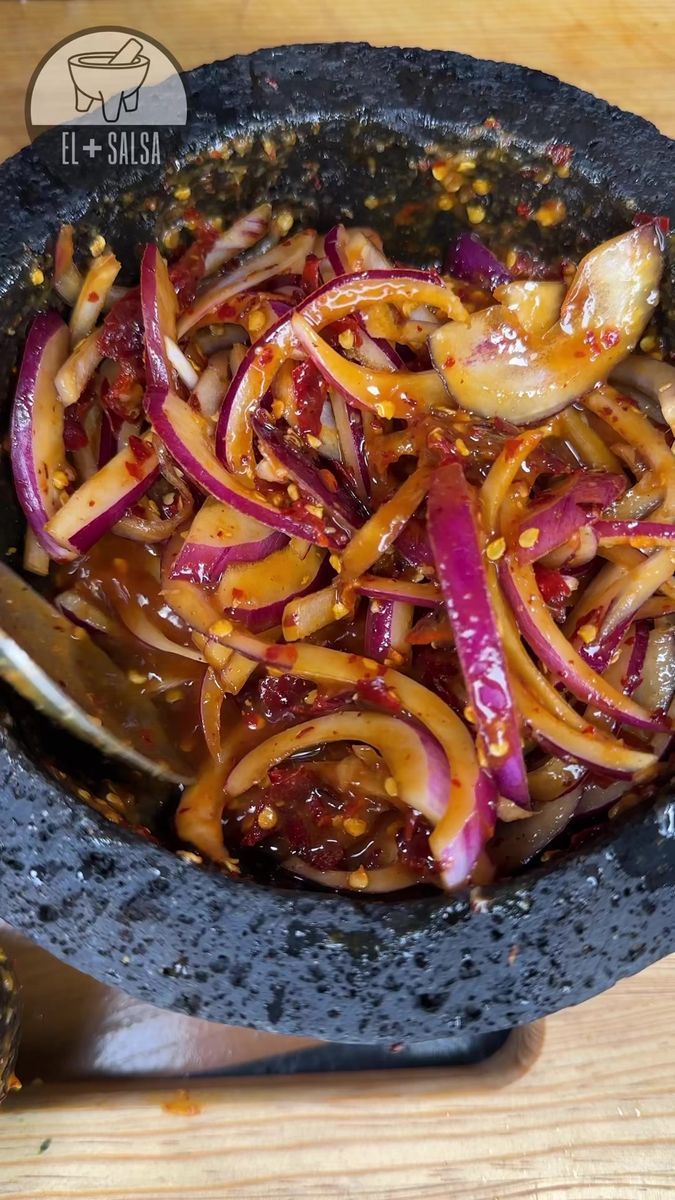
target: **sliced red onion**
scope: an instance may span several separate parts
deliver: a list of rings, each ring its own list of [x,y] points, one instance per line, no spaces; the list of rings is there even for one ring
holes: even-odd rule
[[[427,502],[428,529],[438,577],[454,635],[454,639],[483,751],[500,793],[521,807],[529,807],[527,777],[517,716],[510,685],[503,647],[490,599],[476,521],[472,492],[459,465],[452,464],[436,471],[432,481]]]
[[[217,584],[226,568],[231,564],[254,561],[265,558],[286,543],[285,535],[240,512],[234,507],[208,497],[194,519],[186,539],[174,561],[170,571],[171,577],[209,586]]]
[[[579,804],[581,788],[576,784],[571,790],[558,797],[547,802],[539,809],[523,819],[501,824],[489,847],[489,857],[501,874],[511,874],[524,865],[530,862],[566,829],[576,812]]]
[[[658,303],[659,283],[663,267],[663,238],[654,225],[645,225],[602,244],[582,259],[562,306],[560,322],[543,337],[526,332],[506,306],[492,305],[473,313],[467,323],[448,322],[428,339],[432,361],[458,405],[487,418],[501,417],[521,425],[546,419],[592,389],[634,348]]]
[[[208,251],[205,258],[205,275],[211,274],[244,251],[257,244],[269,231],[272,210],[270,203],[263,203],[234,222],[227,230],[220,234]]]
[[[63,405],[68,406],[78,401],[86,385],[92,377],[104,355],[98,345],[99,329],[94,329],[89,335],[81,340],[58,371],[55,380],[56,390]]]
[[[417,607],[434,608],[443,603],[443,597],[437,586],[431,583],[417,583],[404,579],[393,579],[371,575],[363,575],[355,583],[355,590],[359,593],[374,599],[405,602]]]
[[[665,625],[658,624],[649,633],[641,677],[636,689],[636,696],[642,704],[650,710],[665,711],[669,709],[675,689],[675,629],[667,622]]]
[[[184,311],[178,323],[178,336],[181,340],[191,328],[215,309],[219,308],[238,293],[255,288],[277,275],[302,269],[315,237],[313,230],[305,230],[232,270],[201,293],[190,307]]]
[[[175,509],[172,515],[161,517],[149,504],[141,505],[142,511],[125,514],[115,525],[113,531],[116,535],[130,540],[154,545],[166,542],[189,521],[194,507],[192,492],[184,485],[179,491],[180,503],[174,503]],[[171,489],[175,489],[175,485],[167,482],[166,486]]]
[[[281,364],[294,348],[291,318],[288,313],[247,351],[233,379],[222,406],[216,433],[216,454],[238,474],[251,474],[253,467],[253,453],[250,418],[270,386]],[[325,283],[297,306],[296,310],[313,326],[317,328],[351,314],[360,306],[388,301],[412,301],[419,299],[458,319],[464,316],[463,307],[450,290],[443,287],[436,273],[412,270],[376,270],[345,276]]]
[[[336,610],[339,598],[336,585],[330,586],[293,598],[285,606],[282,617],[282,630],[285,640],[289,642],[306,639],[337,619]],[[341,615],[349,615],[349,610]]]
[[[446,273],[460,280],[480,287],[488,291],[494,291],[497,287],[510,283],[514,276],[475,233],[463,232],[448,246],[444,267]]]
[[[54,254],[54,287],[58,294],[67,304],[72,305],[76,302],[82,286],[82,275],[74,263],[73,226],[69,224],[63,224],[60,229],[57,237]]]
[[[650,629],[647,621],[642,620],[635,623],[633,631],[633,642],[625,674],[622,681],[626,694],[633,695],[640,684],[642,680],[646,657],[649,644]],[[672,684],[675,688],[675,678]]]
[[[71,343],[74,347],[91,332],[103,309],[109,292],[122,266],[113,253],[105,253],[94,259],[84,279],[70,317],[70,327]]]
[[[323,552],[316,547],[293,541],[288,545],[255,562],[232,564],[225,569],[217,591],[218,604],[240,623],[255,632],[267,629],[280,622],[288,601],[294,597],[305,594],[314,584],[323,562]]]
[[[120,625],[112,616],[75,589],[70,589],[60,593],[55,600],[56,607],[66,615],[74,623],[92,632],[102,633],[112,637],[120,634]]]
[[[291,317],[293,334],[304,351],[321,373],[330,387],[336,389],[350,402],[383,418],[400,418],[409,419],[418,412],[447,404],[447,395],[436,371],[376,370],[361,366],[343,357],[324,340],[297,310]]]
[[[194,396],[203,415],[209,417],[215,417],[226,393],[230,377],[229,361],[230,357],[227,350],[221,349],[212,354],[206,367],[199,378],[194,390]]]
[[[571,539],[584,525],[593,520],[625,491],[625,481],[623,477],[602,472],[579,472],[564,480],[562,484],[540,501],[529,508],[514,528],[515,556],[519,562],[528,563],[544,557]]]
[[[222,709],[225,693],[215,671],[209,667],[205,672],[200,692],[200,713],[201,725],[209,754],[218,763],[221,758],[222,744],[221,727]]]
[[[385,894],[397,892],[418,885],[420,881],[419,876],[412,871],[400,865],[388,866],[367,870],[367,883],[358,890],[371,894]],[[286,871],[310,882],[318,884],[323,888],[354,893],[354,889],[350,883],[351,872],[346,871],[318,869],[311,866],[298,856],[291,856],[281,863]]]
[[[598,549],[598,541],[592,524],[586,524],[579,527],[577,532],[551,552],[541,558],[540,563],[541,567],[557,569],[564,567],[568,573],[589,563],[596,557]]]
[[[189,360],[177,344],[172,338],[167,336],[165,339],[165,347],[167,356],[169,361],[174,368],[179,378],[190,391],[195,391],[199,380],[199,375]]]
[[[441,745],[452,768],[451,792],[443,815],[431,835],[430,843],[434,856],[443,864],[443,878],[447,886],[459,886],[470,874],[482,848],[494,829],[494,807],[496,795],[492,779],[479,769],[471,736],[462,722],[440,698],[409,677],[364,658],[314,645],[303,644],[270,646],[261,640],[235,630],[224,639],[228,645],[254,660],[321,683],[338,682],[354,686],[377,679],[380,686],[399,700],[403,709],[428,729]],[[653,756],[640,756],[650,764]]]
[[[563,283],[547,280],[517,280],[495,288],[495,299],[515,313],[522,327],[531,333],[542,335],[548,332],[559,320],[561,307],[566,289]]]
[[[236,797],[243,794],[266,777],[270,768],[292,755],[320,745],[346,741],[372,745],[384,760],[394,781],[398,799],[424,816],[435,827],[446,810],[450,789],[450,770],[448,760],[437,740],[423,728],[402,719],[368,711],[351,711],[321,716],[284,730],[261,743],[240,760],[227,778],[226,789],[229,795]]]
[[[514,675],[512,679],[512,687],[517,706],[526,725],[541,746],[554,754],[592,768],[598,768],[609,777],[643,779],[651,776],[656,760],[654,754],[632,749],[616,738],[607,736],[590,723],[577,728],[561,719],[542,704]]]
[[[433,474],[427,467],[418,467],[405,481],[388,501],[384,502],[353,536],[342,557],[342,568],[346,579],[354,580],[363,575],[398,538],[406,523],[417,510],[425,497]]]
[[[581,789],[581,794],[578,800],[574,814],[576,818],[585,818],[593,814],[598,814],[604,812],[627,792],[634,784],[629,780],[617,780],[608,784],[607,780],[597,781],[590,779]]]
[[[369,497],[370,481],[365,452],[365,444],[362,418],[359,411],[348,406],[342,396],[334,391],[331,395],[331,403],[338,435],[342,462],[352,478],[358,496],[365,501]]]
[[[173,392],[152,391],[146,395],[147,412],[156,432],[177,464],[198,488],[217,499],[238,509],[242,514],[252,517],[273,529],[314,542],[338,548],[346,536],[336,529],[334,534],[329,534],[307,514],[277,508],[257,493],[244,486],[222,466],[213,453],[204,419],[194,411]]]
[[[675,563],[672,548],[658,551],[642,561],[624,576],[621,587],[610,603],[600,615],[596,625],[596,632],[591,642],[585,646],[582,656],[598,670],[598,663],[604,667],[636,614],[658,589],[670,581]],[[575,631],[578,642],[579,632],[578,626]]]
[[[150,388],[167,389],[173,385],[171,360],[167,348],[167,338],[174,344],[176,339],[176,316],[178,305],[175,291],[171,282],[166,264],[156,244],[148,244],[145,249],[141,262],[140,275],[140,298],[143,321],[147,381]]]
[[[412,624],[414,609],[412,605],[399,600],[374,599],[369,602],[364,634],[364,646],[366,654],[380,662],[400,665],[410,657],[411,648],[406,639]]]
[[[460,886],[468,879],[480,855],[493,834],[495,828],[497,793],[493,777],[487,771],[480,771],[476,785],[474,811],[456,835],[446,833],[446,821],[442,819],[431,835],[429,841],[434,857],[441,867],[441,876],[445,887],[450,890]]]
[[[418,571],[429,573],[433,566],[433,555],[426,527],[421,521],[413,517],[401,532],[395,542],[395,549],[409,566]]]
[[[292,430],[284,432],[262,413],[255,414],[252,424],[256,435],[273,454],[277,461],[294,481],[349,534],[361,526],[368,515],[368,510],[356,493],[352,492],[346,479],[340,479],[335,473],[336,463],[331,470],[323,466],[320,461]]]
[[[159,474],[159,463],[156,453],[148,443],[144,442],[144,456],[140,457],[132,446],[122,450],[100,470],[80,486],[47,524],[47,533],[67,551],[83,554],[103,536],[147,491]]]
[[[108,413],[102,409],[100,416],[100,429],[98,443],[98,448],[97,465],[99,469],[106,465],[119,449],[117,441]],[[126,444],[128,447],[128,438]]]
[[[658,404],[664,420],[673,432],[675,432],[675,370],[671,364],[643,355],[634,354],[623,360],[612,372],[611,382],[619,387],[637,388]]]
[[[117,432],[116,445],[118,451],[128,446],[130,437],[133,436],[140,436],[142,428],[142,423],[128,420],[123,420],[120,424]]]
[[[367,330],[362,314],[356,313],[356,319],[360,328],[358,352],[358,357],[366,366],[374,369],[399,370],[405,368],[402,358],[386,339],[371,337]],[[347,260],[347,248],[345,244],[351,234],[341,224],[332,228],[324,239],[324,251],[336,278],[346,275],[350,269]],[[373,252],[372,259],[367,266],[363,263],[363,269],[393,269],[388,260],[370,242]]]
[[[324,252],[336,277],[341,276],[347,273],[347,269],[344,256],[343,245],[346,234],[345,226],[340,225],[334,225],[325,236],[324,241]]]
[[[140,642],[164,653],[169,653],[199,663],[205,663],[205,656],[193,646],[181,645],[168,637],[148,618],[143,609],[136,601],[125,594],[123,598],[119,597],[113,601],[117,614],[124,625]]]
[[[24,570],[42,577],[49,576],[50,562],[49,556],[38,541],[31,527],[27,526],[24,540],[23,559],[23,566]]]
[[[451,628],[446,613],[439,607],[427,613],[417,621],[408,634],[407,640],[411,646],[424,646],[452,642],[453,637]]]
[[[64,547],[45,530],[46,523],[58,511],[62,496],[54,481],[66,466],[66,453],[63,438],[63,408],[55,388],[55,376],[67,357],[69,350],[68,329],[55,311],[36,316],[29,332],[18,379],[11,417],[11,464],[18,499],[27,521],[39,544],[50,557],[59,560],[73,557],[73,553]]]
[[[652,730],[664,728],[663,721],[650,715],[632,700],[607,683],[586,663],[554,621],[540,594],[532,568],[502,559],[499,565],[500,582],[525,639],[549,671],[564,684],[573,695],[598,708],[617,721]]]
[[[675,542],[675,525],[668,523],[636,520],[624,521],[608,521],[602,520],[595,523],[594,532],[601,545],[613,545],[628,544],[641,548],[650,548],[661,545],[666,546]]]

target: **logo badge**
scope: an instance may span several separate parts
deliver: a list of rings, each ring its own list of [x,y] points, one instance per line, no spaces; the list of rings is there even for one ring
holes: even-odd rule
[[[140,31],[121,27],[97,27],[77,33],[59,43],[42,59],[31,80],[26,95],[26,127],[32,141],[47,130],[59,127],[60,136],[44,140],[35,147],[46,155],[50,166],[66,173],[104,166],[141,166],[162,162],[162,131],[186,125],[188,112],[187,97],[177,61],[159,42]]]

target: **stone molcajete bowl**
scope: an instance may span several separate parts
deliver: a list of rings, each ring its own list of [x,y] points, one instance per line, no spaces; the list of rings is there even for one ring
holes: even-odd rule
[[[458,1029],[487,1031],[518,1024],[584,999],[675,949],[675,798],[669,788],[611,823],[575,851],[480,893],[378,901],[293,890],[254,879],[234,880],[175,856],[160,793],[144,781],[125,781],[136,796],[122,822],[105,798],[117,770],[4,693],[5,720],[0,729],[0,915],[63,959],[150,1002],[221,1021],[352,1042],[434,1038]],[[0,167],[0,365],[5,413],[27,316],[47,298],[29,279],[37,260],[48,274],[55,230],[63,220],[106,236],[133,276],[141,243],[164,232],[179,218],[178,182],[191,184],[191,202],[233,213],[265,198],[290,202],[306,220],[325,229],[338,219],[377,226],[391,254],[415,261],[435,259],[465,218],[464,204],[442,208],[431,162],[460,146],[478,147],[480,169],[493,183],[482,231],[492,243],[573,256],[629,225],[636,209],[674,216],[675,146],[649,124],[539,72],[450,54],[352,45],[281,47],[199,68],[187,75],[190,123],[170,135],[165,165],[56,179],[34,147]],[[3,458],[0,552],[20,544],[21,531]],[[527,215],[551,197],[565,201],[566,220],[545,229]],[[551,152],[551,142],[573,147],[570,172],[556,170],[566,155]],[[661,317],[668,328],[672,280],[668,268]]]

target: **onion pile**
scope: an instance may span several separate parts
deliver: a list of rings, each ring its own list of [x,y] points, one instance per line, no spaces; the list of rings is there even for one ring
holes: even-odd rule
[[[230,226],[195,218],[192,240],[168,263],[154,244],[143,252],[138,286],[120,290],[114,253],[77,263],[72,228],[61,230],[55,253],[55,293],[71,309],[69,325],[55,309],[37,316],[28,337],[12,415],[11,454],[17,494],[28,522],[24,568],[52,576],[54,602],[75,622],[84,625],[155,699],[201,773],[177,803],[176,828],[182,841],[232,872],[255,862],[329,888],[383,893],[427,883],[450,889],[510,872],[569,837],[656,774],[670,743],[675,670],[675,460],[671,451],[675,368],[635,351],[654,312],[663,265],[662,233],[656,221],[640,225],[586,255],[570,283],[517,279],[475,235],[462,234],[448,250],[443,273],[392,265],[369,228],[288,231],[288,222],[264,204]]]

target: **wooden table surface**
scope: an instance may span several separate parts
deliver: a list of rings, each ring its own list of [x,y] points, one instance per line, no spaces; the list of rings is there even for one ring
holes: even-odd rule
[[[0,1196],[18,1200],[179,1200],[324,1200],[590,1200],[654,1200],[675,1196],[675,1004],[675,958],[660,964],[594,1000],[511,1037],[497,1057],[479,1068],[272,1081],[170,1082],[158,1076],[231,1063],[239,1050],[228,1030],[154,1012],[55,965],[47,956],[18,944],[19,967],[27,995],[25,1064],[40,1062],[47,1077],[73,1080],[23,1088],[0,1111]],[[0,0],[0,158],[24,145],[23,105],[26,83],[43,53],[71,32],[106,23],[140,28],[163,42],[185,68],[232,53],[290,41],[355,40],[452,49],[539,67],[647,117],[675,136],[675,2],[572,0],[561,6],[529,1],[480,0],[475,4],[431,0],[424,6],[393,0],[288,0],[281,6],[257,0]],[[245,1034],[247,1056],[270,1051],[263,1035]],[[137,1076],[150,1065],[156,1078],[142,1083]],[[86,1086],[76,1080],[83,1074],[97,1078]],[[113,1073],[126,1073],[126,1080],[105,1081]]]

